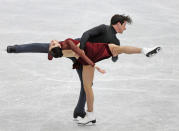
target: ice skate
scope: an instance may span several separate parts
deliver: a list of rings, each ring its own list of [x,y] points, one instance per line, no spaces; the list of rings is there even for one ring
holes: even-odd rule
[[[7,53],[15,53],[16,51],[16,47],[14,46],[7,46]]]
[[[96,123],[96,119],[93,112],[86,112],[86,116],[78,121],[78,124],[81,125],[87,125],[88,123],[92,123],[92,124]]]
[[[143,48],[143,53],[148,57],[150,57],[158,53],[161,49],[161,47],[157,46],[159,47],[149,48]]]
[[[78,117],[84,118],[86,114],[86,112],[85,111],[77,112],[79,111],[74,111],[73,116],[74,120],[75,119]]]

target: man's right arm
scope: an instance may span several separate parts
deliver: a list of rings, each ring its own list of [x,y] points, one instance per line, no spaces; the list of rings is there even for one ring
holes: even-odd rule
[[[105,32],[106,27],[103,23],[102,25],[100,25],[89,30],[83,33],[83,34],[80,41],[80,48],[84,50],[86,45],[86,43],[89,39],[93,37],[101,34]]]
[[[116,38],[115,40],[114,38],[114,41],[111,42],[117,44],[115,45],[120,45],[120,41]],[[112,61],[115,62],[118,60],[118,56],[112,56]]]

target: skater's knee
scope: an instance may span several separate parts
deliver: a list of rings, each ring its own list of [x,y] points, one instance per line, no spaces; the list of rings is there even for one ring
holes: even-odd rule
[[[86,89],[90,89],[92,87],[92,83],[86,83],[82,85],[84,86],[83,87]]]

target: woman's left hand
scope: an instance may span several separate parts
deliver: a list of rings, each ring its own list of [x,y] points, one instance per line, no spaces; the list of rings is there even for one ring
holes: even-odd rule
[[[107,72],[106,71],[102,69],[97,66],[94,67],[99,71],[99,72],[103,74]]]

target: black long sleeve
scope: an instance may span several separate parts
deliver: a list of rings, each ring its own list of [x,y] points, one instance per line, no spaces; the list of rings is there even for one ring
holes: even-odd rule
[[[103,24],[101,25],[100,25],[89,30],[83,33],[83,34],[80,41],[80,48],[84,50],[86,45],[86,42],[90,40],[89,39],[93,38],[94,37],[99,36],[99,35],[104,33],[105,32],[105,28],[106,28],[104,24]]]

